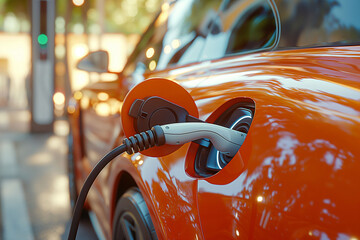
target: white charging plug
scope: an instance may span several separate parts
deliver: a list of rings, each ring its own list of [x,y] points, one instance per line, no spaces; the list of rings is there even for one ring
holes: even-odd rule
[[[174,145],[181,145],[186,143],[192,141],[203,138],[209,139],[217,150],[222,153],[232,158],[236,154],[246,138],[246,134],[238,131],[221,126],[209,123],[194,122],[194,123],[187,122],[185,123],[176,123],[164,125],[160,126],[164,133],[165,140],[165,144]]]

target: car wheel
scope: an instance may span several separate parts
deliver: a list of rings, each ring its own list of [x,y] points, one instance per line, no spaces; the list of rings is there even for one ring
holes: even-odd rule
[[[132,188],[126,191],[117,203],[113,221],[113,239],[115,240],[132,239],[136,240],[145,239],[157,239],[156,233],[152,222],[150,216],[148,209],[144,200],[138,188]]]

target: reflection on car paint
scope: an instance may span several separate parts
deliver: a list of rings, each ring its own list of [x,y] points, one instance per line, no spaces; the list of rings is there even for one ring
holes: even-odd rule
[[[174,162],[183,166],[184,159],[176,158],[176,156],[172,156],[173,161],[169,162],[164,159],[162,161],[158,161],[158,159],[143,156],[142,158],[144,162],[140,170],[148,190],[151,194],[152,201],[159,209],[163,209],[157,213],[161,222],[163,227],[168,228],[165,232],[172,232],[178,239],[185,235],[192,236],[192,239],[200,239],[201,231],[197,211],[191,207],[195,204],[196,182],[185,174],[183,172],[175,171],[179,167],[173,166],[169,167],[169,163]],[[165,199],[171,199],[171,201],[167,201],[166,205],[162,205]],[[179,221],[183,224],[181,228],[175,223]]]
[[[264,60],[264,66],[258,64],[257,68],[265,68],[265,77],[261,73],[250,77],[247,73],[254,69],[250,66],[241,71],[228,70],[218,73],[210,79],[202,82],[193,94],[197,96],[196,101],[199,107],[200,115],[207,115],[210,110],[206,106],[216,107],[221,104],[216,96],[230,99],[234,95],[252,96],[257,106],[255,117],[250,133],[253,147],[252,152],[242,156],[248,159],[247,170],[242,173],[237,180],[228,185],[217,185],[207,184],[205,180],[199,181],[199,206],[204,205],[200,210],[201,220],[207,222],[202,225],[206,233],[205,238],[210,239],[231,237],[236,238],[237,232],[227,228],[235,225],[241,236],[253,237],[254,239],[274,238],[293,239],[309,237],[311,232],[313,237],[326,236],[331,239],[340,235],[354,237],[357,232],[339,233],[331,228],[318,230],[315,235],[313,225],[329,226],[345,224],[342,229],[356,229],[356,210],[348,207],[353,206],[357,200],[350,195],[356,192],[355,182],[359,182],[356,172],[360,165],[355,159],[360,157],[355,151],[358,138],[352,134],[360,132],[360,104],[352,104],[359,99],[359,92],[356,87],[348,87],[340,82],[351,80],[339,78],[343,75],[349,76],[347,72],[336,71],[336,83],[325,79],[323,74],[314,74],[315,68],[305,66],[300,69],[286,70],[289,78],[268,74]],[[235,219],[208,220],[210,215],[224,214],[231,205],[226,206],[228,195],[232,196],[232,200],[244,207],[238,210],[244,212],[248,209],[247,218],[249,222],[236,223]],[[299,84],[311,80],[301,77],[311,73],[317,86]],[[207,226],[217,225],[222,229],[228,229],[222,234]],[[240,231],[247,223],[251,231]],[[296,223],[296,219],[303,219],[302,228]],[[327,182],[321,189],[316,182]],[[351,67],[357,62],[353,59],[347,65]],[[317,54],[322,50],[314,50],[312,61]],[[348,139],[338,139],[337,136],[348,136]],[[221,197],[221,204],[212,202]],[[287,65],[292,64],[284,59],[282,64]],[[256,201],[260,195],[263,201]],[[213,209],[210,214],[207,209]],[[230,236],[225,234],[235,233]]]
[[[159,239],[347,239],[355,240],[360,238],[359,176],[360,103],[360,46],[331,46],[359,44],[358,0],[329,0],[313,1],[290,1],[284,0],[254,1],[258,3],[270,4],[274,15],[267,19],[262,18],[268,14],[257,14],[243,25],[258,29],[265,25],[256,23],[269,23],[271,19],[282,23],[275,28],[268,28],[271,37],[256,46],[267,46],[274,41],[271,34],[275,31],[280,35],[279,47],[286,50],[234,56],[229,46],[237,41],[230,43],[231,35],[237,39],[256,38],[257,34],[245,34],[234,27],[242,18],[231,18],[231,12],[246,16],[239,6],[252,6],[253,1],[225,1],[217,16],[221,1],[204,1],[204,6],[198,1],[179,2],[178,6],[165,3],[159,17],[143,36],[117,81],[99,83],[74,94],[82,109],[83,139],[77,139],[77,144],[84,143],[84,153],[76,158],[81,182],[100,157],[113,147],[120,144],[124,137],[119,119],[121,105],[126,92],[138,83],[153,77],[162,77],[176,81],[188,91],[195,100],[202,120],[206,120],[223,105],[234,99],[250,99],[256,107],[251,128],[238,154],[246,166],[240,169],[236,161],[231,161],[219,172],[210,177],[205,178],[192,175],[185,171],[188,144],[166,157],[152,158],[137,154],[131,156],[124,154],[110,164],[98,178],[95,193],[88,195],[91,206],[99,217],[109,239],[111,235],[111,222],[118,197],[117,192],[119,180],[124,172],[132,177],[141,191],[147,205]],[[77,111],[76,101],[71,103],[72,113]],[[213,54],[218,56],[202,61]],[[310,48],[288,50],[305,46]],[[75,129],[80,130],[79,126],[73,123]],[[212,44],[223,39],[221,44]],[[279,10],[280,17],[273,10]],[[233,9],[226,6],[238,6]]]

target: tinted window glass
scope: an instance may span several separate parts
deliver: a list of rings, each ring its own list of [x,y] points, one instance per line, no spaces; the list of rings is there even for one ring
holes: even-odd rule
[[[330,45],[346,45],[360,42],[360,19],[359,15],[360,5],[360,0],[295,0],[275,0],[280,15],[282,31],[279,46],[283,48],[297,47],[325,46]]]
[[[254,51],[262,50],[273,46],[275,42],[276,30],[276,24],[274,14],[272,8],[267,0],[227,0],[223,5],[216,20],[213,25],[211,32],[207,40],[205,53],[205,58],[212,59],[218,58],[230,54]]]
[[[135,72],[141,74],[147,70],[152,71],[156,69],[160,70],[165,68],[169,65],[179,65],[194,62],[198,60],[204,44],[206,36],[210,28],[212,16],[215,16],[222,1],[214,0],[180,0],[171,5],[164,4],[161,13],[143,36],[124,70],[125,75]]]
[[[173,10],[168,19],[168,29],[161,44],[163,48],[158,64],[158,69],[162,69],[171,64],[181,65],[197,61],[199,58],[205,42],[205,39],[209,31],[213,19],[216,15],[222,1],[216,0],[183,0],[176,3]]]

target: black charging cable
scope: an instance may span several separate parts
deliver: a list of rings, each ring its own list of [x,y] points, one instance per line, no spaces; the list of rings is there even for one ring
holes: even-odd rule
[[[77,199],[74,210],[70,228],[68,238],[68,240],[75,240],[84,204],[88,193],[92,185],[96,178],[105,166],[116,157],[126,151],[129,155],[155,146],[160,146],[165,144],[165,138],[163,130],[160,126],[154,126],[152,129],[130,137],[123,140],[123,144],[117,147],[104,156],[96,165],[90,173],[85,181]]]

